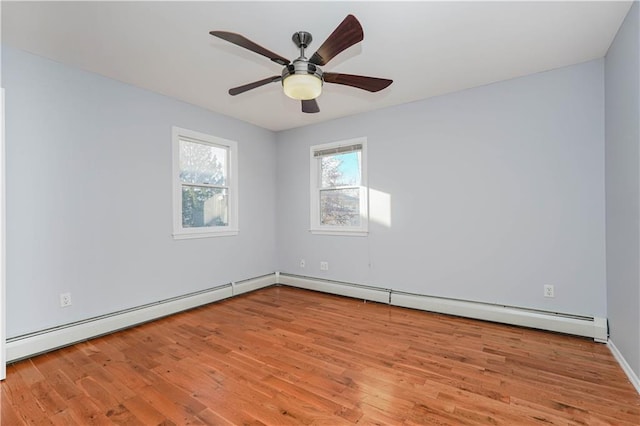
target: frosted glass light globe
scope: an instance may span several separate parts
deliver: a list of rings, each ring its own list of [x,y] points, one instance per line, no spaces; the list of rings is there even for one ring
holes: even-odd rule
[[[309,100],[317,98],[321,94],[322,88],[322,83],[321,79],[314,75],[310,74],[294,74],[286,77],[283,82],[284,93],[290,98],[300,100]]]

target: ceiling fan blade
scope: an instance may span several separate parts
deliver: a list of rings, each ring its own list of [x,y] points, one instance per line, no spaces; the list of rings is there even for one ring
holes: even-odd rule
[[[302,105],[302,112],[307,113],[318,113],[320,110],[318,105],[316,99],[313,99],[309,100],[303,100],[301,101]]]
[[[247,91],[273,82],[279,81],[283,78],[280,76],[273,76],[264,79],[233,88],[229,90],[229,94],[233,96],[243,93]]]
[[[393,80],[357,75],[346,74],[325,72],[323,75],[323,79],[325,82],[350,86],[373,92],[377,92],[387,87],[394,82]]]
[[[358,20],[352,15],[348,15],[342,22],[329,36],[316,52],[312,56],[309,61],[317,65],[323,66],[342,51],[363,40],[364,35],[363,30]]]
[[[259,45],[239,34],[223,31],[210,31],[210,34],[217,37],[264,56],[281,65],[286,65],[290,63],[289,60]]]

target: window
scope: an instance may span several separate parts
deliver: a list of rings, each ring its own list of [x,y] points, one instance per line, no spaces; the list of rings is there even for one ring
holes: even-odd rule
[[[174,238],[196,238],[213,236],[234,235],[238,233],[237,216],[238,195],[237,190],[237,146],[235,142],[180,128],[174,127],[173,131],[174,231]]]
[[[311,232],[319,234],[352,235],[366,235],[368,230],[368,217],[366,159],[366,138],[314,146],[311,147],[310,181],[311,185]]]

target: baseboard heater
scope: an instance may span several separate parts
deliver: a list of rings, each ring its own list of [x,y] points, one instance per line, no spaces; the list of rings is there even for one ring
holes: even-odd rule
[[[384,303],[402,307],[489,321],[581,336],[592,338],[597,342],[606,343],[608,339],[607,320],[603,318],[570,315],[559,313],[515,307],[429,296],[402,292],[394,290],[300,276],[280,273],[278,283],[301,288]]]
[[[593,338],[597,342],[606,343],[608,339],[607,319],[573,315],[514,307],[419,295],[394,291],[391,295],[391,304],[404,307],[476,319],[521,326],[575,335]]]
[[[6,343],[6,362],[12,362],[113,332],[183,311],[272,285],[276,283],[275,274],[270,274],[264,276],[231,283],[192,293],[88,319],[8,339]]]
[[[332,281],[295,275],[279,273],[278,283],[294,287],[328,293],[359,299],[384,303],[389,303],[391,291],[392,290],[337,281]]]
[[[12,362],[113,332],[186,310],[273,285],[278,284],[415,309],[508,324],[589,337],[599,342],[607,342],[608,334],[606,319],[567,315],[563,314],[428,296],[401,292],[389,289],[282,273],[276,273],[242,281],[234,282],[197,292],[48,329],[7,339],[6,346],[6,361]]]

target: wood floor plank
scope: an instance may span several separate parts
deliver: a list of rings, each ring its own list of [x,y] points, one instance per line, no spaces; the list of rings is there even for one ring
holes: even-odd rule
[[[22,425],[26,424],[22,419],[16,412],[14,408],[9,399],[8,391],[4,389],[0,389],[0,424],[13,425]]]
[[[276,286],[228,299],[9,365],[6,379],[0,386],[0,425],[42,424],[65,425],[117,424],[126,425],[300,425],[396,424],[415,425],[640,425],[640,397],[605,345],[582,338],[407,309],[297,289]]]
[[[66,401],[66,410],[70,416],[74,419],[76,425],[103,425],[112,423],[108,419],[107,414],[108,410],[103,411],[89,396],[81,395]]]
[[[166,416],[157,410],[140,396],[135,396],[126,400],[122,404],[131,414],[134,419],[144,425],[173,424],[175,424],[168,420]]]

